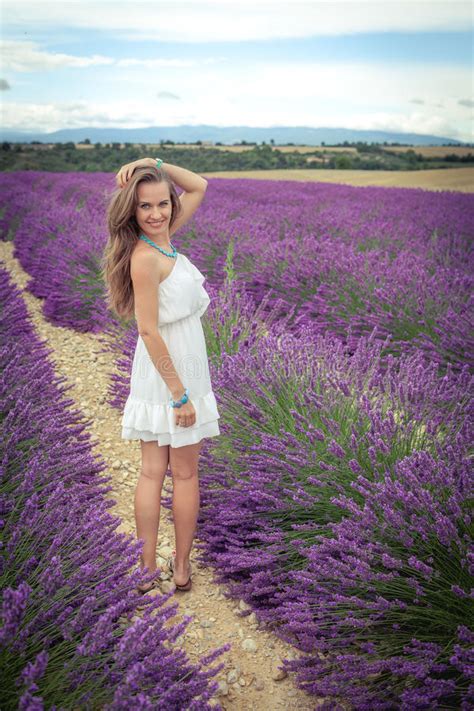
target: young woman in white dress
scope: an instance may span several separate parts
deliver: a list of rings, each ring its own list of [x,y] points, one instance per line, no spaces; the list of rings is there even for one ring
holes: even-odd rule
[[[120,316],[129,317],[134,313],[139,333],[152,360],[171,394],[175,424],[180,428],[191,428],[196,422],[196,412],[191,396],[179,406],[186,387],[175,368],[167,346],[158,329],[158,300],[159,286],[178,265],[170,239],[173,233],[188,222],[203,200],[207,187],[207,180],[189,170],[151,158],[144,158],[122,166],[116,176],[118,190],[108,208],[109,241],[104,252],[103,271],[109,304]],[[142,462],[134,500],[137,537],[144,540],[140,566],[156,571],[156,551],[160,517],[161,492],[168,464],[171,470],[173,482],[173,513],[176,554],[170,561],[176,590],[191,589],[191,573],[190,554],[195,533],[200,504],[198,470],[198,462],[203,440],[183,446],[157,445],[156,439],[149,441],[140,439]],[[140,593],[149,592],[156,583],[139,586]],[[185,191],[178,196],[172,181]],[[217,422],[210,424],[216,428],[209,436],[219,433]],[[130,200],[134,201],[134,214],[130,207]],[[120,193],[130,193],[122,200]],[[219,417],[213,400],[215,416]]]

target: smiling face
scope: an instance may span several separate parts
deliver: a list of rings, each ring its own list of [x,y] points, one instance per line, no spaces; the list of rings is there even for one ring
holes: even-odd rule
[[[169,233],[169,226],[172,210],[172,203],[170,197],[169,187],[166,181],[158,182],[142,182],[138,185],[137,192],[138,201],[135,216],[138,224],[143,233],[152,240],[156,241],[156,238],[161,238],[161,241],[168,239]]]

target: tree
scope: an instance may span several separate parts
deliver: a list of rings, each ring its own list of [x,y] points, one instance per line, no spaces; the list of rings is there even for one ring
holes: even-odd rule
[[[348,156],[346,155],[338,155],[335,160],[335,165],[336,169],[351,169],[352,167],[352,162]]]

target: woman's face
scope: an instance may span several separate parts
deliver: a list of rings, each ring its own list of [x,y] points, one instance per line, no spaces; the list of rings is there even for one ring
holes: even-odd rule
[[[163,237],[168,238],[169,232],[169,224],[172,210],[172,206],[168,184],[164,181],[159,183],[153,182],[143,182],[138,185],[137,192],[138,201],[135,216],[138,224],[143,233],[152,240],[155,237]]]

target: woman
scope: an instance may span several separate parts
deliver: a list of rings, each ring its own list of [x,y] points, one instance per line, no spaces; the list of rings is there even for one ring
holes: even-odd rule
[[[207,181],[191,171],[151,158],[144,158],[122,166],[116,177],[118,187],[109,204],[107,214],[109,237],[103,260],[103,273],[108,291],[108,304],[120,317],[129,318],[135,316],[139,333],[133,360],[129,394],[122,416],[122,438],[127,440],[140,439],[142,462],[134,500],[137,538],[145,540],[140,565],[156,572],[156,553],[162,485],[169,464],[173,482],[173,511],[176,555],[169,560],[177,590],[190,590],[192,583],[189,559],[199,511],[198,461],[203,438],[219,435],[219,413],[211,385],[205,339],[200,318],[208,307],[210,299],[203,285],[205,278],[183,253],[178,253],[169,238],[188,222],[203,200],[207,187]],[[143,594],[153,588],[154,582],[138,588]],[[172,180],[185,191],[179,197]]]

